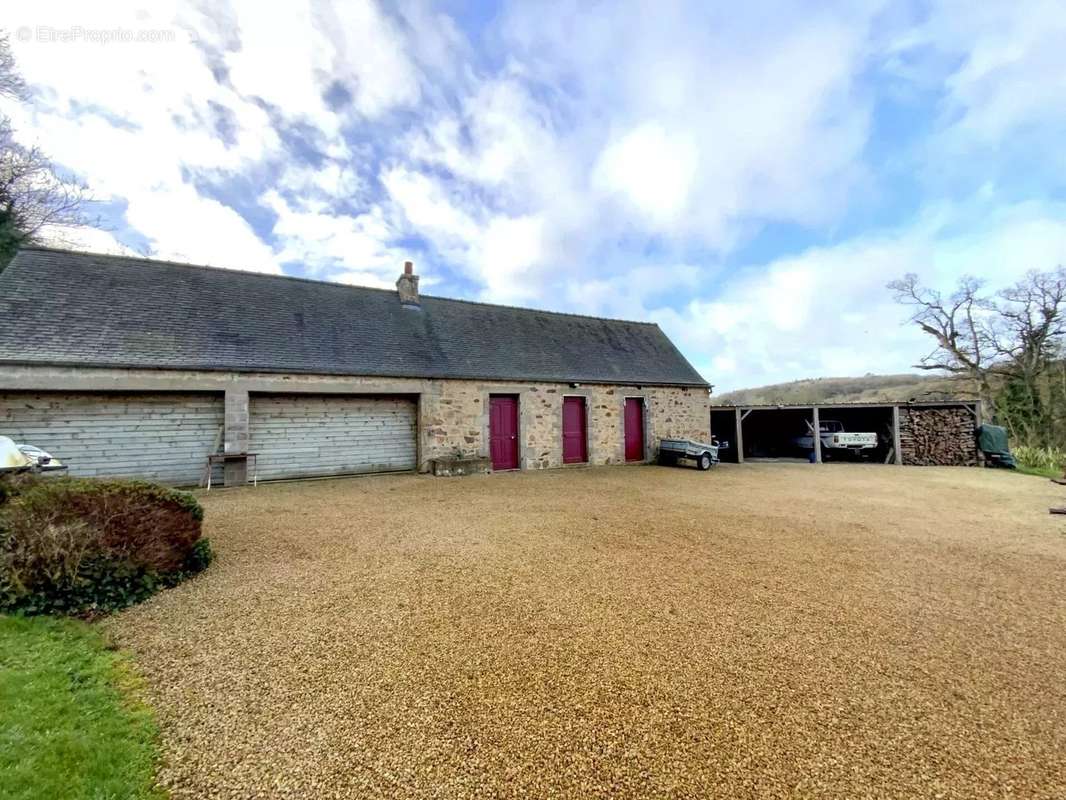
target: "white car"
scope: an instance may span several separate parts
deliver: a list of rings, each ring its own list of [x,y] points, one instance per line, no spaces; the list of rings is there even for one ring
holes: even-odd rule
[[[872,451],[878,447],[878,437],[876,433],[856,433],[846,432],[842,423],[836,420],[824,420],[819,423],[821,445],[823,457],[830,454],[847,454],[861,457],[864,451]],[[812,423],[808,422],[808,432],[803,435],[793,438],[793,444],[802,450],[813,451],[814,444]]]
[[[45,451],[32,445],[24,444],[17,444],[8,437],[0,436],[0,472],[53,472],[67,470],[66,466]]]

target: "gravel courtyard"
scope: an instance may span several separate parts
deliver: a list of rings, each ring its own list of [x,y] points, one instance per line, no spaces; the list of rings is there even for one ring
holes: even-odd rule
[[[791,797],[1062,798],[1066,788],[1066,523],[1047,514],[1049,504],[1066,504],[1066,490],[1041,479],[982,470],[774,464],[722,467],[710,473],[655,467],[608,468],[442,479],[410,475],[271,485],[205,494],[206,526],[219,558],[204,575],[104,623],[138,658],[163,732],[163,781],[175,797]]]

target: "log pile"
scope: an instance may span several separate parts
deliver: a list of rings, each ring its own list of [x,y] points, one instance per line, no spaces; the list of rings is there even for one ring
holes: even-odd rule
[[[900,407],[900,439],[903,465],[945,466],[974,466],[978,464],[974,417],[966,407],[912,408]]]

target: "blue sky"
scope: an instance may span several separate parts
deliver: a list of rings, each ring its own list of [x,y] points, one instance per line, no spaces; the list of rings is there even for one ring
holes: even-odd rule
[[[1061,0],[1002,2],[610,2],[323,2],[305,3],[207,2],[110,3],[90,12],[84,3],[14,3],[4,9],[13,49],[34,96],[23,106],[4,105],[22,136],[86,182],[97,199],[105,230],[80,232],[73,243],[90,250],[144,250],[160,257],[373,286],[391,286],[405,258],[414,260],[429,293],[658,322],[719,391],[796,378],[907,370],[926,347],[883,287],[909,270],[946,288],[964,273],[984,278],[994,287],[1066,260],[1066,8]]]

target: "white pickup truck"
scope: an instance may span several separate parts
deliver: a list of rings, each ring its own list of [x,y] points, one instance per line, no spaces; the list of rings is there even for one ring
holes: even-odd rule
[[[872,451],[878,447],[878,437],[876,433],[860,433],[846,432],[842,423],[836,420],[822,420],[819,426],[823,457],[846,454],[861,457],[863,451]],[[808,430],[806,434],[793,438],[793,444],[804,451],[813,451],[814,445],[812,424],[807,422]]]

